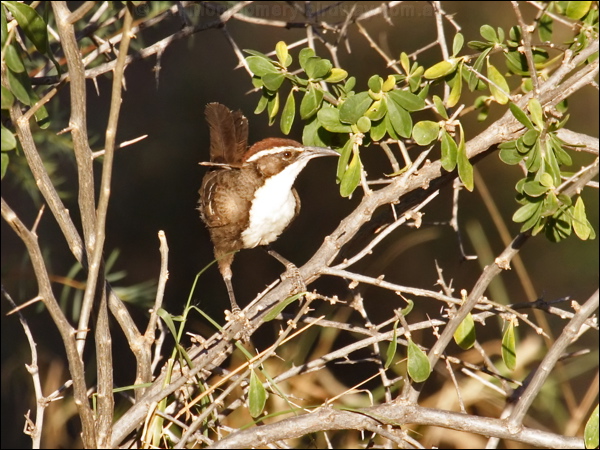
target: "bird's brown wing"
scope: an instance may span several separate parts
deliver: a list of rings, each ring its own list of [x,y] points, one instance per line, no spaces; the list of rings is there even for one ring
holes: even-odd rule
[[[237,182],[236,169],[230,170],[217,170],[209,172],[204,176],[200,192],[200,197],[199,208],[203,220],[208,228],[222,227],[238,223],[247,220],[247,216],[249,212],[249,200],[238,195],[237,191],[230,186]]]

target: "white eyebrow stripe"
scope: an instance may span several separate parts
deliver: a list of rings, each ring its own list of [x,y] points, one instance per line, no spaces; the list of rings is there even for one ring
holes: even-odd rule
[[[283,151],[290,150],[299,152],[303,151],[303,147],[289,146],[279,146],[281,147],[276,147],[260,151],[256,153],[249,158],[248,158],[247,162],[253,162],[262,157],[265,156],[277,154]]]

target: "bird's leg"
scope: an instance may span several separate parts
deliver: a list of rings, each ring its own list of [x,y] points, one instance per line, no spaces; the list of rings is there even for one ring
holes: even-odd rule
[[[233,288],[231,280],[232,278],[231,263],[233,259],[233,255],[227,255],[219,261],[219,268],[226,285],[232,309],[231,312],[225,311],[226,320],[237,330],[231,337],[234,339],[239,339],[243,342],[248,342],[251,336],[250,329],[250,324],[247,318],[236,302]]]
[[[302,292],[307,290],[306,286],[297,266],[282,256],[274,250],[270,245],[263,246],[267,252],[281,263],[286,267],[286,272],[282,275],[282,279],[287,278],[292,278],[295,282],[295,287],[297,291]]]
[[[233,261],[233,254],[228,255],[221,256],[218,262],[219,270],[223,278],[226,285],[232,309],[232,315],[239,315],[241,311],[236,301],[232,284],[232,276],[231,265]]]
[[[232,313],[235,314],[239,313],[241,311],[239,307],[236,302],[234,293],[231,280],[231,276],[227,277],[224,277],[224,279],[227,289],[232,309]]]

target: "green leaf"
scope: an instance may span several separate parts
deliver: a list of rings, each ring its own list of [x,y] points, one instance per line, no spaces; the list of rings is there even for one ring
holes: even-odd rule
[[[332,70],[332,63],[328,60],[317,57],[312,57],[307,59],[305,63],[305,71],[309,78],[314,80],[323,78]]]
[[[353,139],[349,139],[342,148],[340,152],[340,157],[338,158],[338,162],[336,176],[337,184],[341,183],[341,181],[348,167],[349,160],[353,150]]]
[[[302,119],[307,119],[313,116],[318,110],[321,104],[323,97],[323,93],[320,89],[313,87],[315,86],[311,83],[301,102],[300,109],[300,114]]]
[[[370,133],[370,137],[372,141],[378,141],[382,139],[385,135],[386,131],[386,123],[385,119],[380,119],[380,120],[372,122],[371,127]]]
[[[584,17],[589,11],[593,1],[567,1],[567,6],[565,14],[571,19],[578,20]]]
[[[541,212],[541,216],[544,217],[550,216],[555,214],[559,207],[560,206],[556,195],[553,191],[549,191],[544,199]]]
[[[547,173],[544,173],[539,176],[539,182],[544,186],[551,188],[555,187],[554,181],[552,177],[552,176]]]
[[[356,83],[356,78],[354,77],[349,77],[346,81],[344,85],[344,90],[346,93],[350,93],[353,89]]]
[[[528,147],[533,147],[538,139],[540,134],[537,130],[533,129],[529,129],[521,138],[523,144]]]
[[[458,102],[461,96],[462,90],[462,84],[463,78],[462,76],[463,64],[461,63],[452,79],[454,83],[453,83],[451,91],[446,103],[446,106],[450,108],[454,107]]]
[[[381,92],[383,83],[383,79],[378,75],[374,75],[369,78],[368,82],[368,86],[372,91],[376,93]]]
[[[498,37],[494,28],[489,25],[486,24],[480,27],[480,33],[483,38],[490,42],[498,42]]]
[[[414,92],[418,90],[421,84],[422,78],[424,71],[424,67],[419,66],[411,73],[407,80],[410,88],[411,92]],[[423,98],[423,92],[429,89],[429,84],[426,84],[422,91],[419,93],[419,97]]]
[[[502,341],[502,358],[505,364],[509,370],[514,370],[516,367],[516,339],[514,325],[511,320],[503,336]]]
[[[262,78],[263,84],[268,90],[273,92],[277,91],[283,82],[285,78],[284,74],[277,72],[269,73],[265,74]]]
[[[401,52],[400,58],[400,62],[403,69],[406,74],[410,74],[410,61],[408,56],[405,52]]]
[[[525,166],[529,172],[536,172],[540,169],[542,162],[542,158],[539,141],[536,141],[531,152],[529,154],[526,161]]]
[[[295,115],[295,105],[294,90],[292,89],[289,93],[284,107],[282,113],[280,121],[280,127],[282,131],[287,136],[291,130],[294,121]]]
[[[14,1],[6,1],[2,3],[11,13],[23,30],[25,34],[33,43],[40,53],[44,54],[48,54],[48,36],[46,24],[36,10],[25,4]]]
[[[585,205],[581,197],[578,198],[573,209],[573,219],[572,223],[574,232],[581,240],[585,240],[589,239],[591,233],[587,218],[585,209]]]
[[[444,119],[448,120],[449,116],[448,115],[445,107],[444,107],[442,99],[438,96],[434,94],[433,99],[434,105],[436,109],[436,110]]]
[[[339,119],[339,110],[336,108],[328,106],[325,106],[319,110],[317,116],[320,123],[322,127],[331,132],[336,133],[347,133],[351,132],[351,126],[341,123]]]
[[[368,117],[364,116],[360,118],[359,118],[356,125],[358,129],[361,133],[366,133],[370,131],[371,125],[371,121]]]
[[[458,171],[459,177],[464,185],[466,189],[472,192],[474,188],[473,167],[470,162],[467,155],[463,129],[461,126],[460,131],[460,142],[458,146],[457,159]]]
[[[415,124],[413,128],[412,135],[417,144],[423,146],[429,145],[432,142],[438,138],[440,127],[437,122],[429,121],[422,121]]]
[[[412,112],[421,110],[425,107],[425,103],[423,99],[416,95],[404,90],[393,90],[388,93],[388,96],[393,100],[400,106],[406,110]]]
[[[414,301],[410,300],[407,300],[407,306],[401,310],[401,314],[405,317],[413,310],[414,306]]]
[[[533,124],[525,112],[521,109],[515,104],[515,103],[511,102],[509,104],[509,108],[516,119],[527,128],[532,129],[534,128]]]
[[[263,319],[264,322],[268,322],[275,319],[288,305],[301,298],[307,293],[303,292],[291,296],[287,298],[283,301],[279,303],[268,312]]]
[[[508,95],[510,91],[510,89],[506,80],[502,74],[488,61],[487,67],[487,71],[488,77],[493,83],[489,84],[490,91],[496,102],[503,105],[507,103],[510,99]]]
[[[511,165],[515,165],[520,163],[523,159],[523,155],[519,153],[516,149],[500,149],[499,154],[500,159],[505,163]]]
[[[5,47],[8,36],[8,31],[7,24],[6,13],[5,9],[0,6],[0,34],[1,48],[4,49]]]
[[[528,103],[528,108],[530,112],[532,120],[540,131],[544,129],[543,112],[541,106],[539,102],[536,98],[532,98]]]
[[[454,72],[461,58],[451,58],[451,59],[440,62],[431,67],[424,72],[423,76],[428,79],[436,79],[447,75]]]
[[[454,57],[455,56],[461,51],[464,44],[464,37],[461,33],[457,33],[454,37],[453,42],[453,52],[452,56]]]
[[[531,180],[524,183],[523,190],[528,196],[534,197],[538,197],[544,195],[550,189],[543,185],[537,180]]]
[[[255,50],[249,49],[244,49],[243,51],[253,56],[257,56],[262,58],[268,61],[270,61],[270,58],[266,55],[265,54]]]
[[[374,101],[365,113],[365,116],[373,121],[377,121],[383,118],[387,112],[387,101],[385,97],[380,100]]]
[[[362,170],[362,164],[358,152],[354,151],[352,153],[352,158],[348,167],[344,173],[341,179],[340,188],[340,195],[343,197],[347,197],[351,195],[359,184]]]
[[[279,93],[277,92],[274,96],[270,98],[267,105],[267,109],[269,118],[269,125],[272,125],[277,114],[279,110],[279,104],[280,106],[279,97]]]
[[[552,18],[545,13],[538,21],[538,31],[539,37],[542,42],[549,42],[552,40],[553,22]]]
[[[275,49],[277,57],[279,61],[282,66],[286,67],[290,64],[286,64],[288,60],[289,54],[288,48],[286,43],[283,41],[279,41],[276,45]]]
[[[444,169],[449,172],[455,169],[457,162],[457,157],[458,147],[454,139],[450,136],[446,130],[443,130],[442,136],[441,147],[441,164]]]
[[[1,109],[6,110],[4,109],[8,109],[13,105],[14,101],[14,97],[10,90],[7,88],[3,86],[1,86],[1,94],[0,99]]]
[[[372,103],[373,101],[367,92],[362,92],[348,98],[342,105],[340,109],[339,118],[341,122],[349,124],[356,124],[359,118],[363,116]]]
[[[315,53],[313,49],[307,47],[300,50],[299,55],[299,62],[302,68],[306,71],[306,63],[311,57],[315,57]]]
[[[338,83],[344,80],[348,77],[348,72],[342,69],[333,67],[330,74],[324,81],[325,81],[329,83]]]
[[[15,148],[17,143],[13,133],[2,125],[1,126],[1,151],[3,152],[11,150]]]
[[[400,137],[394,128],[394,126],[391,119],[391,114],[387,113],[383,120],[387,133],[390,137],[391,138],[396,140],[400,139]],[[410,132],[412,130],[409,130],[409,134]],[[411,122],[411,126],[412,128],[412,124]]]
[[[558,162],[557,160],[550,141],[546,139],[545,146],[546,144],[545,161],[545,166],[546,174],[550,175],[553,181],[553,184],[557,186],[561,183],[561,174]]]
[[[382,89],[384,92],[388,92],[392,90],[396,84],[396,79],[393,75],[389,75],[385,81],[383,82]]]
[[[540,209],[541,204],[540,200],[535,202],[529,202],[519,208],[513,215],[512,220],[518,223],[524,222],[533,217],[538,213]]]
[[[468,313],[464,320],[459,325],[454,334],[454,339],[458,346],[465,350],[470,349],[474,344],[476,339],[476,335],[475,326],[472,314]]]
[[[554,132],[548,134],[550,139],[551,147],[554,153],[559,164],[564,165],[570,166],[572,163],[572,159],[568,152],[567,153],[563,147],[563,142],[558,138]]]
[[[473,71],[469,71],[468,78],[468,87],[471,92],[480,87],[485,85],[477,76],[474,72],[481,74],[482,73],[483,65],[484,61],[486,61],[488,55],[493,48],[486,48],[478,57],[472,67]]]
[[[267,91],[263,90],[262,96],[261,97],[254,111],[255,114],[259,114],[263,112],[266,108],[270,97],[271,96],[266,94]]]
[[[15,73],[10,70],[7,70],[7,75],[11,92],[20,102],[26,105],[31,105],[29,94],[30,85],[30,81],[28,76],[26,72],[19,73]]]
[[[398,321],[395,321],[393,327],[393,334],[392,339],[388,347],[386,354],[386,360],[384,368],[388,369],[391,364],[392,363],[397,350],[397,329]]]
[[[177,329],[173,320],[173,316],[165,310],[163,308],[159,308],[157,314],[163,321],[167,326],[172,336],[178,336],[178,334]]]
[[[418,383],[426,381],[428,379],[431,372],[431,366],[426,354],[409,338],[408,343],[407,354],[408,358],[407,367],[408,373],[412,380]]]
[[[3,179],[6,173],[9,161],[9,157],[7,153],[2,153],[1,156],[0,178],[1,179]]]
[[[3,56],[9,69],[16,73],[20,73],[25,71],[25,67],[22,60],[20,54],[13,42],[11,45],[6,46],[6,50],[3,55]]]
[[[253,74],[260,77],[264,77],[266,74],[278,72],[276,68],[273,64],[270,59],[266,59],[262,57],[258,56],[250,56],[245,59],[249,68]]]
[[[585,447],[588,449],[593,449],[599,447],[599,405],[597,405],[588,420],[585,427],[584,434]]]
[[[250,381],[248,396],[248,407],[250,415],[254,418],[258,417],[262,414],[267,398],[267,393],[256,373],[255,370],[251,370]]]
[[[388,112],[384,119],[389,121],[393,129],[392,131],[405,138],[409,138],[412,130],[412,119],[409,113],[395,102],[391,100],[387,102],[387,106]],[[388,128],[388,132],[392,137],[396,139],[390,132],[390,128]]]

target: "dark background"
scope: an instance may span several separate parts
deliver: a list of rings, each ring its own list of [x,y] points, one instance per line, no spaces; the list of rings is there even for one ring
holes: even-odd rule
[[[148,133],[148,139],[116,152],[107,227],[106,254],[117,248],[121,251],[113,271],[126,271],[126,276],[114,285],[126,286],[157,278],[160,264],[157,233],[164,229],[169,245],[169,273],[164,306],[172,314],[180,314],[197,273],[213,260],[212,245],[195,208],[201,179],[205,169],[197,164],[208,159],[208,131],[203,114],[205,104],[216,101],[243,111],[250,121],[250,143],[269,136],[282,136],[277,124],[269,128],[266,115],[252,114],[260,95],[251,91],[249,74],[237,67],[238,61],[221,29],[209,29],[170,45],[161,58],[158,86],[155,77],[156,58],[135,62],[126,69],[127,89],[123,96],[117,143]],[[432,222],[449,220],[451,212],[451,193],[449,188],[425,209],[424,224],[419,230],[401,226],[376,252],[352,269],[372,275],[386,274],[386,280],[405,285],[437,290],[435,260],[457,289],[471,289],[480,272],[480,265],[491,263],[504,247],[476,188],[474,193],[461,192],[459,219],[468,253],[482,252],[480,245],[475,248],[469,230],[482,229],[492,258],[482,255],[479,261],[462,262],[454,232],[447,226],[432,226]],[[325,238],[361,199],[360,188],[351,200],[339,197],[335,177],[336,160],[325,158],[312,162],[295,183],[303,203],[301,215],[274,245],[277,251],[300,267],[314,252]],[[598,287],[598,243],[571,238],[560,244],[551,244],[542,237],[529,240],[521,254],[537,294],[549,300],[569,295],[582,302]],[[24,447],[31,443],[20,431],[24,413],[33,406],[30,380],[23,365],[30,362],[30,353],[17,320],[13,315],[2,320],[2,447]],[[428,3],[420,2],[390,11],[391,26],[380,17],[362,22],[383,49],[397,59],[401,51],[410,53],[435,39],[435,23]],[[239,252],[234,263],[234,289],[242,307],[283,272],[280,264],[258,248]],[[22,245],[10,228],[2,221],[2,284],[19,304],[37,295],[36,284]],[[520,227],[510,220],[516,208],[514,185],[522,175],[518,167],[503,165],[494,152],[477,165],[513,237]],[[479,39],[479,25],[486,23],[507,29],[516,23],[509,2],[464,3],[444,2],[444,6],[462,26],[466,41]],[[62,345],[48,315],[31,306],[25,312],[38,342],[42,370],[57,374],[44,389],[48,393],[66,379],[58,360],[63,358]],[[385,78],[391,71],[353,26],[349,36],[351,54],[339,46],[340,65],[357,77],[357,90],[363,90],[370,75],[377,73]],[[306,36],[305,30],[262,27],[233,20],[226,27],[239,46],[270,53],[279,39],[291,43]],[[64,277],[75,263],[49,211],[45,212],[39,230],[40,245],[45,249],[50,273]],[[88,81],[88,124],[94,150],[102,149],[111,89],[110,75],[97,78],[99,96],[92,81]],[[201,276],[192,297],[194,303],[222,323],[223,309],[229,306],[224,284],[214,264]],[[570,130],[598,136],[598,92],[589,86],[570,98]],[[27,224],[32,224],[40,205],[13,183],[8,174],[2,183],[2,195]],[[364,290],[365,305],[374,323],[404,304],[396,295],[372,287]],[[61,190],[72,193],[66,203],[73,217],[77,218],[75,164],[69,157],[54,158],[64,179]],[[362,159],[371,178],[392,172],[378,148],[373,146],[362,151]],[[145,46],[180,29],[180,19],[174,17],[136,36]],[[501,275],[506,297],[496,301],[521,302],[527,299],[513,270]],[[68,120],[68,92],[63,90],[50,108],[55,132],[65,127]],[[505,111],[494,104],[487,122],[478,123],[472,113],[463,121],[469,140]],[[130,356],[115,356],[116,382],[120,385],[132,384]],[[251,12],[275,19],[301,20],[292,13],[259,2]],[[598,190],[588,189],[584,193],[588,216],[598,233]],[[324,278],[313,285],[323,293],[343,295],[345,283]],[[436,48],[418,57],[425,68],[442,59]],[[200,317],[194,317],[190,331],[207,334],[210,329]],[[333,9],[326,16],[331,23],[343,20],[342,8],[349,9],[347,4]],[[196,5],[191,12],[194,21],[214,20]],[[297,120],[289,137],[301,140],[302,123]],[[416,307],[437,315],[440,304],[420,305]],[[574,154],[575,168],[581,160],[591,161],[590,155]],[[371,2],[359,2],[358,11],[372,8]],[[330,57],[322,45],[317,45],[318,56]],[[39,150],[44,159],[51,150],[42,145]],[[144,308],[135,316],[144,324]],[[115,331],[115,349],[123,344]],[[291,51],[297,68],[297,49]],[[446,26],[449,43],[453,33]],[[56,282],[56,292],[61,292],[62,285]],[[3,301],[3,314],[9,309]]]

